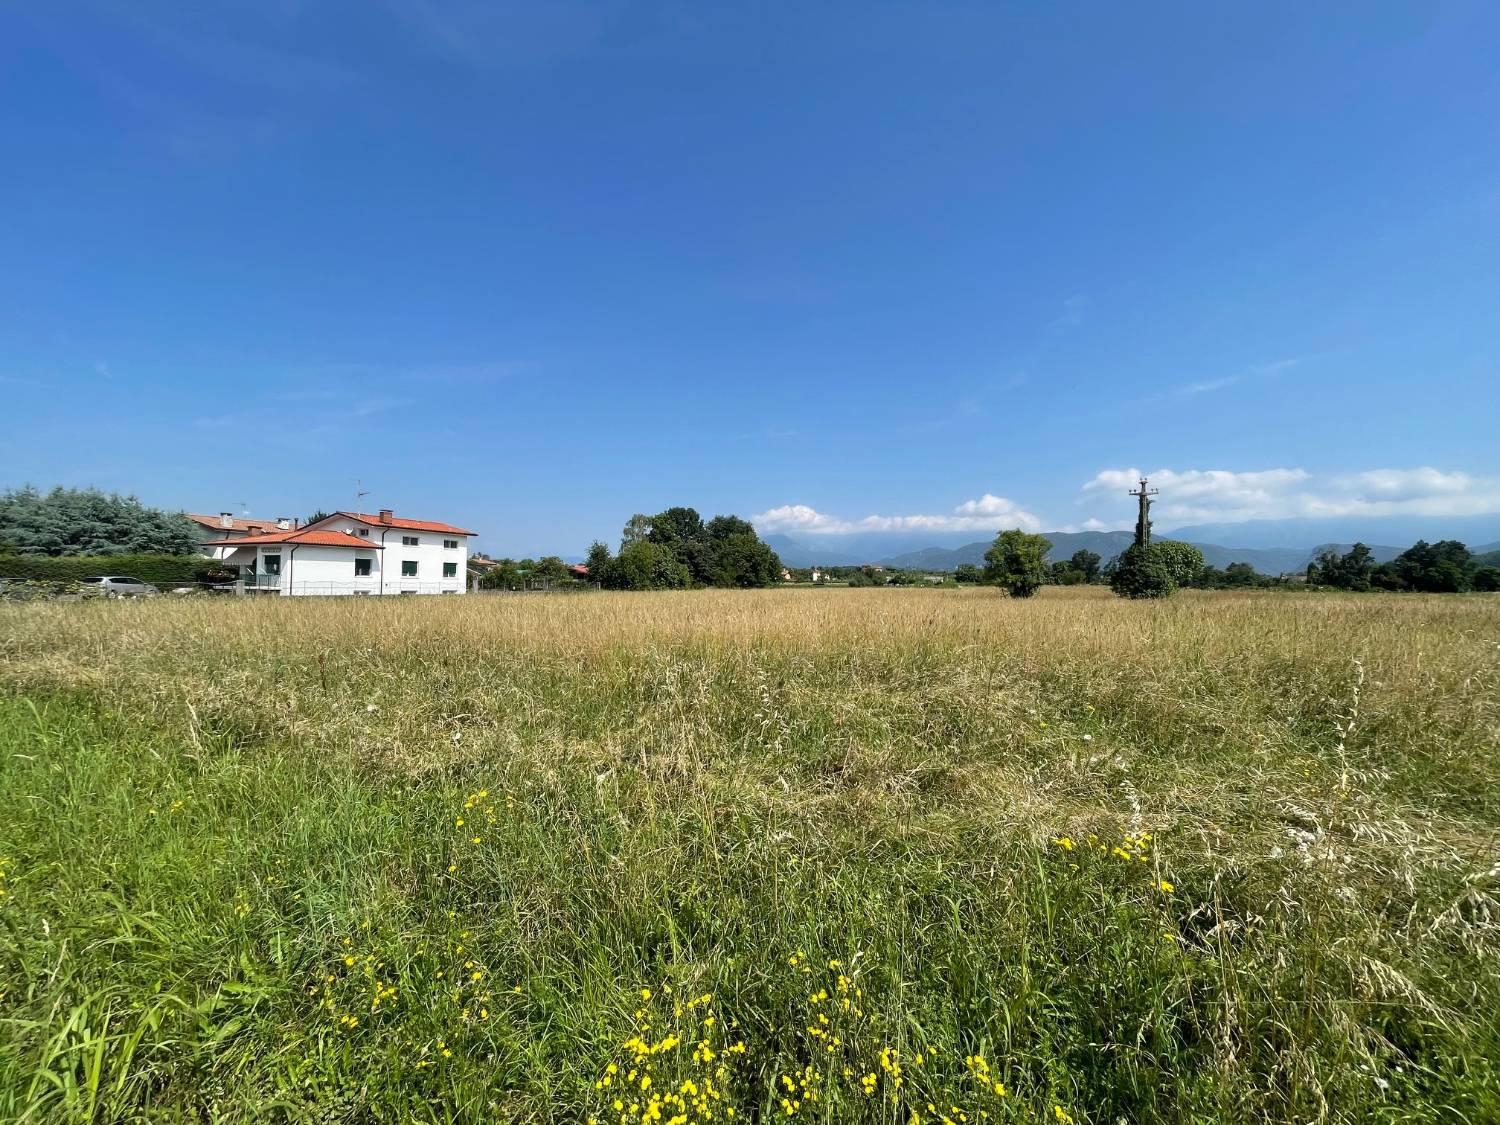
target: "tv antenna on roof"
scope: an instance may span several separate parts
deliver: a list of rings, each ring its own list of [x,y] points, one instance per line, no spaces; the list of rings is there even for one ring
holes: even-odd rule
[[[358,511],[360,507],[360,501],[364,496],[369,495],[369,491],[360,489],[361,482],[358,478],[356,481],[356,499],[355,510]]]

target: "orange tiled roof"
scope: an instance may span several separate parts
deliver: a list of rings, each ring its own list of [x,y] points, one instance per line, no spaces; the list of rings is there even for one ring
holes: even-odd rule
[[[218,515],[186,513],[187,518],[210,530],[219,531],[242,531],[254,534],[278,531],[276,519],[248,519],[233,518],[230,527],[224,527]]]
[[[299,529],[208,542],[201,545],[235,547],[240,546],[282,544],[296,545],[301,544],[369,549],[384,549],[381,544],[341,531]]]
[[[389,521],[382,521],[378,514],[338,511],[336,515],[357,520],[373,526],[399,528],[403,529],[472,536],[474,532],[441,522],[406,519],[392,516]]]

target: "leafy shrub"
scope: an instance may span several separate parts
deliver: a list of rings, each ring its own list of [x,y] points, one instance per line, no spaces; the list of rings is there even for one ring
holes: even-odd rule
[[[985,555],[986,565],[982,574],[987,583],[1005,587],[1012,597],[1031,597],[1045,581],[1047,572],[1045,558],[1052,545],[1044,536],[1027,533],[1019,529],[1011,529],[998,534]]]
[[[1177,587],[1172,569],[1164,555],[1155,546],[1144,548],[1133,544],[1118,557],[1118,562],[1110,581],[1111,588],[1119,596],[1135,599],[1169,597]]]
[[[89,556],[0,555],[0,578],[24,579],[53,582],[77,582],[88,577],[100,575],[125,575],[160,586],[187,584],[227,577],[218,561],[199,555],[132,554],[128,555]]]
[[[33,580],[12,580],[0,579],[0,601],[24,601],[51,600],[65,597],[88,598],[103,598],[104,592],[99,586],[73,581]]]
[[[1197,579],[1204,566],[1204,556],[1198,548],[1184,542],[1163,539],[1150,544],[1147,549],[1151,557],[1159,561],[1165,568],[1174,586],[1179,587],[1189,586]]]

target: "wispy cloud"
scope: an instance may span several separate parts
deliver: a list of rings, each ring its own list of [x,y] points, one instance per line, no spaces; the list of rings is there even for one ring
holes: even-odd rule
[[[1273,377],[1302,363],[1302,357],[1295,357],[1254,365],[1240,372],[1215,378],[1192,382],[1179,386],[1175,393],[1182,395],[1196,395],[1224,389],[1252,379]]]
[[[497,4],[486,0],[385,0],[384,7],[408,27],[418,45],[454,60],[479,68],[531,63],[575,56],[598,46],[616,15],[610,7],[558,0],[538,5]]]
[[[1034,530],[1041,526],[1039,519],[1010,500],[987,493],[978,499],[964,502],[947,514],[871,515],[851,520],[824,513],[806,505],[785,505],[751,516],[751,522],[763,532],[795,532],[825,535],[877,532],[920,531],[941,532],[987,530],[994,531],[1006,527],[1021,527]]]
[[[1162,492],[1153,513],[1159,521],[1188,522],[1237,522],[1256,519],[1412,515],[1456,517],[1500,512],[1500,477],[1481,477],[1462,472],[1446,472],[1430,466],[1411,469],[1381,469],[1335,474],[1314,474],[1297,467],[1249,471],[1159,469],[1145,475],[1135,468],[1103,470],[1083,486],[1084,493],[1127,491],[1144,475]]]
[[[1188,395],[1200,394],[1222,389],[1239,383],[1245,377],[1241,375],[1235,375],[1186,384],[1178,388],[1178,393]]]
[[[1049,322],[1048,327],[1053,330],[1065,329],[1082,324],[1091,306],[1091,300],[1087,295],[1079,294],[1067,298],[1063,301],[1060,313]]]
[[[277,47],[251,44],[242,40],[160,33],[153,30],[149,34],[170,54],[207,76],[220,81],[261,88],[283,94],[303,95],[310,91],[326,90],[346,86],[355,80],[355,72],[342,64]]]
[[[411,405],[413,400],[405,398],[371,397],[355,403],[349,412],[352,417],[359,418],[365,418],[395,410]]]

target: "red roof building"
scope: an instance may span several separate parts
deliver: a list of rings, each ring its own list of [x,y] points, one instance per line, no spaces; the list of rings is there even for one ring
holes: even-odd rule
[[[274,544],[298,544],[380,550],[385,548],[379,543],[341,531],[323,529],[303,528],[208,542],[203,546],[226,547],[263,546]]]
[[[375,527],[387,527],[441,534],[473,536],[475,532],[437,521],[418,520],[396,517],[391,509],[385,509],[376,514],[341,511],[318,522],[324,524],[339,518],[356,521]]]

